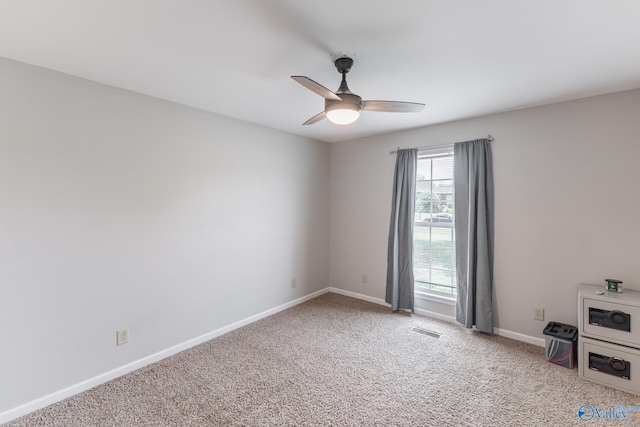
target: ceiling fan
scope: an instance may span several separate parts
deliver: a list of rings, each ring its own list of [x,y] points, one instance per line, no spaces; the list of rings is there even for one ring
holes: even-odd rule
[[[424,108],[425,104],[419,103],[392,101],[367,100],[363,101],[361,97],[351,92],[348,87],[346,80],[346,75],[350,70],[353,65],[353,59],[348,57],[337,58],[334,63],[339,73],[342,73],[342,79],[339,89],[335,93],[318,83],[305,76],[292,76],[290,77],[310,90],[321,96],[325,99],[325,107],[324,111],[307,120],[303,125],[311,125],[326,118],[335,124],[344,125],[355,122],[359,117],[361,111],[384,112],[420,112]]]

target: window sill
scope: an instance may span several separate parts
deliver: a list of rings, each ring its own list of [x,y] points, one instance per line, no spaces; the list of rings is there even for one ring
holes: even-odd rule
[[[443,296],[423,291],[415,291],[414,294],[415,298],[439,303],[452,306],[456,305],[456,297]]]

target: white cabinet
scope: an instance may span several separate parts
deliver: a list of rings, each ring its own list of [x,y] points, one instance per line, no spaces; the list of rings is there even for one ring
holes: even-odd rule
[[[578,350],[578,370],[579,377],[640,395],[640,292],[629,290],[619,293],[607,292],[603,286],[579,285],[578,298],[578,327],[579,331]]]

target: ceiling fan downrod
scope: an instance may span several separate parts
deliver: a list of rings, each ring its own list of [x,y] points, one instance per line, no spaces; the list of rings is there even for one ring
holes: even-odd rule
[[[353,59],[348,57],[343,57],[335,60],[334,64],[338,71],[342,76],[342,80],[339,88],[336,93],[353,93],[349,89],[346,80],[346,75],[350,70],[353,65]]]

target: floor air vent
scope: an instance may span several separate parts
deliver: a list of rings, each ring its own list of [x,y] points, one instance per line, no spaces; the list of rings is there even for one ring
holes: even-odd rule
[[[440,333],[426,329],[418,327],[412,327],[412,331],[425,335],[435,338],[439,338],[443,335]]]

